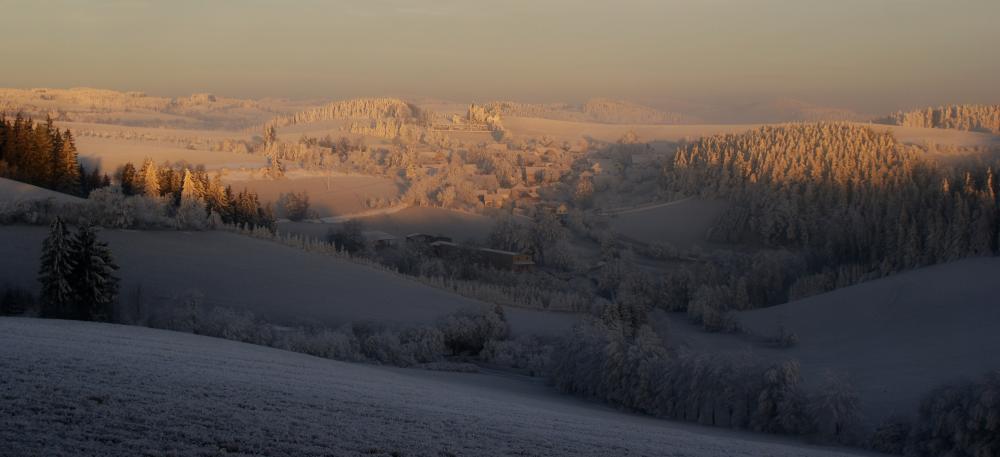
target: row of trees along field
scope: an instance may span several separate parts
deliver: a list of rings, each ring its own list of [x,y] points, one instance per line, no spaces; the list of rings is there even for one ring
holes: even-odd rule
[[[944,128],[995,133],[1000,133],[1000,105],[950,105],[939,107],[906,112],[902,111],[894,113],[885,118],[882,122],[896,125],[913,127]]]
[[[745,133],[714,136],[683,146],[665,169],[665,184],[681,192],[731,200],[734,206],[724,214],[710,236],[715,240],[750,244],[791,251],[768,256],[798,258],[780,263],[793,267],[800,296],[817,293],[864,279],[970,256],[997,254],[1000,217],[994,159],[971,158],[948,164],[930,159],[918,148],[901,144],[890,134],[865,127],[834,123],[769,126]]]
[[[86,196],[93,189],[109,185],[111,179],[106,175],[101,175],[96,166],[89,174],[79,162],[73,135],[69,130],[61,131],[54,126],[52,119],[48,118],[44,124],[40,124],[19,114],[11,121],[0,113],[0,176],[73,195]]]
[[[203,166],[190,167],[186,166],[157,165],[150,159],[146,159],[138,169],[130,162],[125,164],[116,174],[123,192],[126,196],[137,195],[167,199],[182,210],[201,209],[209,213],[218,214],[222,222],[242,226],[261,226],[273,228],[275,219],[271,207],[261,203],[257,194],[247,189],[235,192],[230,185],[223,185],[219,174],[211,178]]]

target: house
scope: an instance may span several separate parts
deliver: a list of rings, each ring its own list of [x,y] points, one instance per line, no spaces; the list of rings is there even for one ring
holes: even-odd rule
[[[568,206],[564,203],[557,201],[547,201],[541,202],[536,207],[540,209],[552,213],[561,218],[568,215]]]
[[[435,241],[430,243],[430,245],[433,250],[435,255],[439,257],[446,257],[461,256],[464,250],[462,246],[450,241]]]
[[[368,245],[375,249],[379,249],[396,246],[397,242],[397,238],[394,236],[385,232],[379,231],[363,231],[362,236]]]
[[[544,182],[545,178],[545,173],[549,168],[545,166],[524,166],[524,181],[530,185],[537,184]]]

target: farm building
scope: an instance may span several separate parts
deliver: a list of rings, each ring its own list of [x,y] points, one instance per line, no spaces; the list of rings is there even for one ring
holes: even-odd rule
[[[397,242],[397,238],[391,234],[381,231],[366,231],[361,233],[362,235],[368,245],[376,249],[379,249],[389,247],[396,246]]]

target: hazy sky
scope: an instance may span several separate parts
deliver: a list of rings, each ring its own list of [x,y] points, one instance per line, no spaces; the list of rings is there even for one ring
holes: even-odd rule
[[[423,95],[461,100],[493,98],[578,101],[591,96],[610,96],[652,102],[674,99],[702,101],[733,100],[755,101],[779,96],[876,111],[903,106],[949,102],[1000,102],[1000,0],[460,0],[214,0],[23,0],[0,0],[0,87],[87,86],[174,95],[206,91],[230,96],[343,97],[363,95]]]

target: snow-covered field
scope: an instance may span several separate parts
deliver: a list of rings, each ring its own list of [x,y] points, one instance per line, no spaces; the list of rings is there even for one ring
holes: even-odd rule
[[[364,225],[365,230],[377,230],[386,232],[401,238],[412,233],[420,233],[449,236],[458,241],[469,240],[485,240],[492,229],[494,224],[493,220],[485,216],[440,208],[422,207],[410,207],[392,213],[355,218]],[[283,222],[278,224],[279,231],[305,235],[322,239],[326,236],[328,230],[336,225],[308,222]]]
[[[681,248],[697,245],[704,246],[708,230],[715,224],[716,220],[726,208],[726,203],[722,201],[714,201],[697,198],[678,201],[674,204],[654,206],[628,210],[614,216],[610,222],[613,230],[631,238],[648,243],[669,243]]]
[[[196,232],[105,230],[98,235],[108,243],[120,267],[122,302],[131,305],[140,285],[145,305],[175,301],[178,295],[191,291],[200,292],[206,304],[251,310],[278,322],[318,321],[331,325],[368,320],[399,324],[431,323],[444,315],[466,307],[486,305],[480,302],[427,286],[409,278],[380,271],[325,255],[310,253],[275,243],[224,232]],[[36,290],[41,244],[48,231],[45,227],[1,226],[0,231],[0,284],[7,282]],[[514,308],[507,308],[507,317],[515,333],[562,334],[576,321],[576,315]]]
[[[812,447],[779,438],[691,426],[629,415],[553,393],[538,383],[486,375],[423,372],[344,363],[263,347],[187,334],[120,325],[0,317],[0,440],[1,456],[164,456],[168,455],[309,456],[718,456],[823,457],[862,455],[846,449]]]
[[[200,149],[189,149],[176,145],[170,145],[157,142],[91,137],[78,137],[77,144],[81,162],[88,167],[98,166],[104,172],[113,175],[118,168],[129,162],[139,167],[147,157],[158,163],[184,161],[192,165],[203,165],[210,170],[222,169],[257,168],[266,166],[266,160],[263,156],[231,152],[211,151]]]
[[[312,176],[283,179],[261,179],[241,180],[234,177],[223,180],[237,190],[246,188],[257,192],[262,202],[276,202],[282,193],[297,192],[305,192],[309,195],[310,209],[320,217],[340,216],[364,211],[371,209],[365,204],[369,200],[381,199],[388,201],[399,196],[401,187],[390,178],[362,175],[332,175],[330,176]]]

